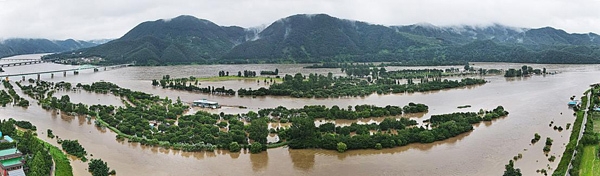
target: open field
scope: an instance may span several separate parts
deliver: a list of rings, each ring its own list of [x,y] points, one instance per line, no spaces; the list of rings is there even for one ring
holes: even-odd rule
[[[582,160],[580,168],[581,168],[580,173],[581,176],[595,176],[600,175],[600,161],[597,156],[598,156],[598,147],[596,146],[585,146],[584,149]]]

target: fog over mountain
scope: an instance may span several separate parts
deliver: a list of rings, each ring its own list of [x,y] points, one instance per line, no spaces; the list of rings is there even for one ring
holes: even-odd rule
[[[452,1],[440,0],[404,0],[400,1],[390,0],[365,1],[359,0],[314,0],[292,1],[270,0],[219,1],[197,0],[150,1],[92,0],[87,1],[67,0],[56,1],[36,0],[20,1],[16,0],[0,0],[0,25],[0,38],[44,38],[54,40],[65,40],[71,38],[79,40],[89,40],[107,38],[118,38],[138,24],[148,20],[173,18],[182,14],[188,14],[203,19],[208,19],[217,24],[225,26],[240,26],[246,28],[269,24],[283,17],[299,14],[318,14],[323,13],[343,19],[350,19],[388,26],[395,25],[409,25],[419,23],[429,23],[439,26],[464,25],[481,25],[488,26],[494,23],[525,28],[539,28],[549,26],[573,33],[600,33],[600,16],[597,9],[600,5],[599,0],[580,0],[576,2],[560,0],[546,0],[542,2],[533,0],[456,0]]]

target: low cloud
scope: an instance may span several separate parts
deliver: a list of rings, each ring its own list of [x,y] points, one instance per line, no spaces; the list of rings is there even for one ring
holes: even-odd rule
[[[181,15],[190,15],[209,20],[223,26],[232,26],[253,27],[271,23],[281,18],[296,14],[306,14],[325,13],[336,17],[386,25],[405,25],[417,23],[428,23],[445,26],[454,25],[486,25],[497,23],[510,26],[532,28],[550,26],[574,33],[600,32],[600,0],[576,0],[572,1],[556,0],[456,0],[452,1],[440,0],[405,0],[401,1],[387,0],[366,1],[358,0],[264,0],[221,0],[217,1],[197,0],[143,1],[101,0],[0,0],[0,38],[13,38],[17,37],[34,38],[67,39],[67,38],[86,39],[118,38],[141,22],[172,18]]]

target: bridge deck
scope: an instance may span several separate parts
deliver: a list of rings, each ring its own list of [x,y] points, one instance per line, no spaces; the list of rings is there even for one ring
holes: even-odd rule
[[[7,77],[24,76],[31,75],[44,74],[61,72],[76,71],[83,70],[100,68],[104,67],[108,68],[125,67],[132,65],[133,64],[119,64],[121,65],[103,66],[91,66],[80,68],[64,69],[58,70],[42,71],[34,72],[22,73],[12,74],[0,75],[0,77]]]

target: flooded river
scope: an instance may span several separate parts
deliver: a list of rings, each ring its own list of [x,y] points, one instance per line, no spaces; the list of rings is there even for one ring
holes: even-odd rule
[[[591,83],[600,82],[600,65],[550,65],[528,64],[535,68],[545,68],[559,74],[524,78],[510,79],[499,76],[484,76],[490,82],[482,86],[423,93],[380,95],[371,95],[366,97],[323,99],[299,99],[283,97],[261,97],[257,98],[228,96],[217,96],[163,89],[151,86],[151,79],[159,79],[168,73],[172,78],[193,76],[200,77],[215,76],[221,69],[235,74],[240,70],[273,70],[277,67],[282,74],[315,73],[342,75],[339,69],[302,69],[302,65],[267,65],[206,65],[147,67],[132,67],[96,72],[89,70],[81,71],[79,75],[68,73],[66,77],[61,74],[40,76],[44,81],[67,81],[73,83],[89,83],[102,80],[113,82],[120,86],[172,98],[180,97],[184,102],[205,98],[227,105],[241,105],[255,111],[261,108],[281,106],[297,108],[307,105],[320,105],[346,107],[350,105],[371,104],[379,106],[394,105],[402,106],[410,102],[423,103],[431,107],[428,113],[409,116],[419,121],[428,119],[431,115],[461,111],[477,111],[481,109],[492,109],[501,104],[510,113],[507,117],[476,125],[475,130],[450,139],[429,144],[415,144],[391,149],[375,150],[358,150],[341,153],[324,150],[292,150],[285,148],[270,149],[260,154],[239,153],[231,154],[226,151],[204,152],[182,152],[142,146],[138,144],[117,141],[114,133],[96,127],[87,118],[66,116],[41,109],[35,102],[27,109],[9,106],[0,108],[0,119],[11,118],[30,121],[37,126],[40,138],[56,145],[56,141],[45,137],[46,129],[52,129],[61,139],[77,139],[94,158],[101,158],[120,175],[501,175],[508,160],[521,153],[524,157],[516,162],[516,167],[521,169],[524,175],[537,175],[534,170],[550,167],[555,169],[571,130],[557,131],[549,127],[550,122],[563,127],[575,120],[567,104],[572,95],[581,96]],[[118,97],[82,92],[61,92],[70,95],[72,101],[90,104],[104,104],[121,105]],[[71,68],[77,67],[45,63],[39,64],[4,68],[5,74]],[[543,143],[529,144],[535,132],[544,137],[550,137],[555,141],[548,156],[555,155],[558,160],[550,163],[542,151]],[[265,86],[262,82],[234,81],[219,82],[202,82],[203,86],[214,85],[234,89]],[[524,64],[502,63],[474,63],[476,68],[519,68]],[[86,170],[88,164],[73,160],[75,175],[90,175]],[[214,112],[239,113],[248,111],[232,108],[223,108]],[[378,122],[382,119],[360,119],[364,123]],[[457,106],[470,104],[471,108],[457,109]],[[352,123],[352,121],[335,121],[340,125]],[[22,77],[14,77],[10,80],[20,80]],[[393,67],[388,69],[400,69],[405,67]],[[427,67],[432,68],[451,68],[447,67]],[[36,75],[26,76],[35,79]]]

